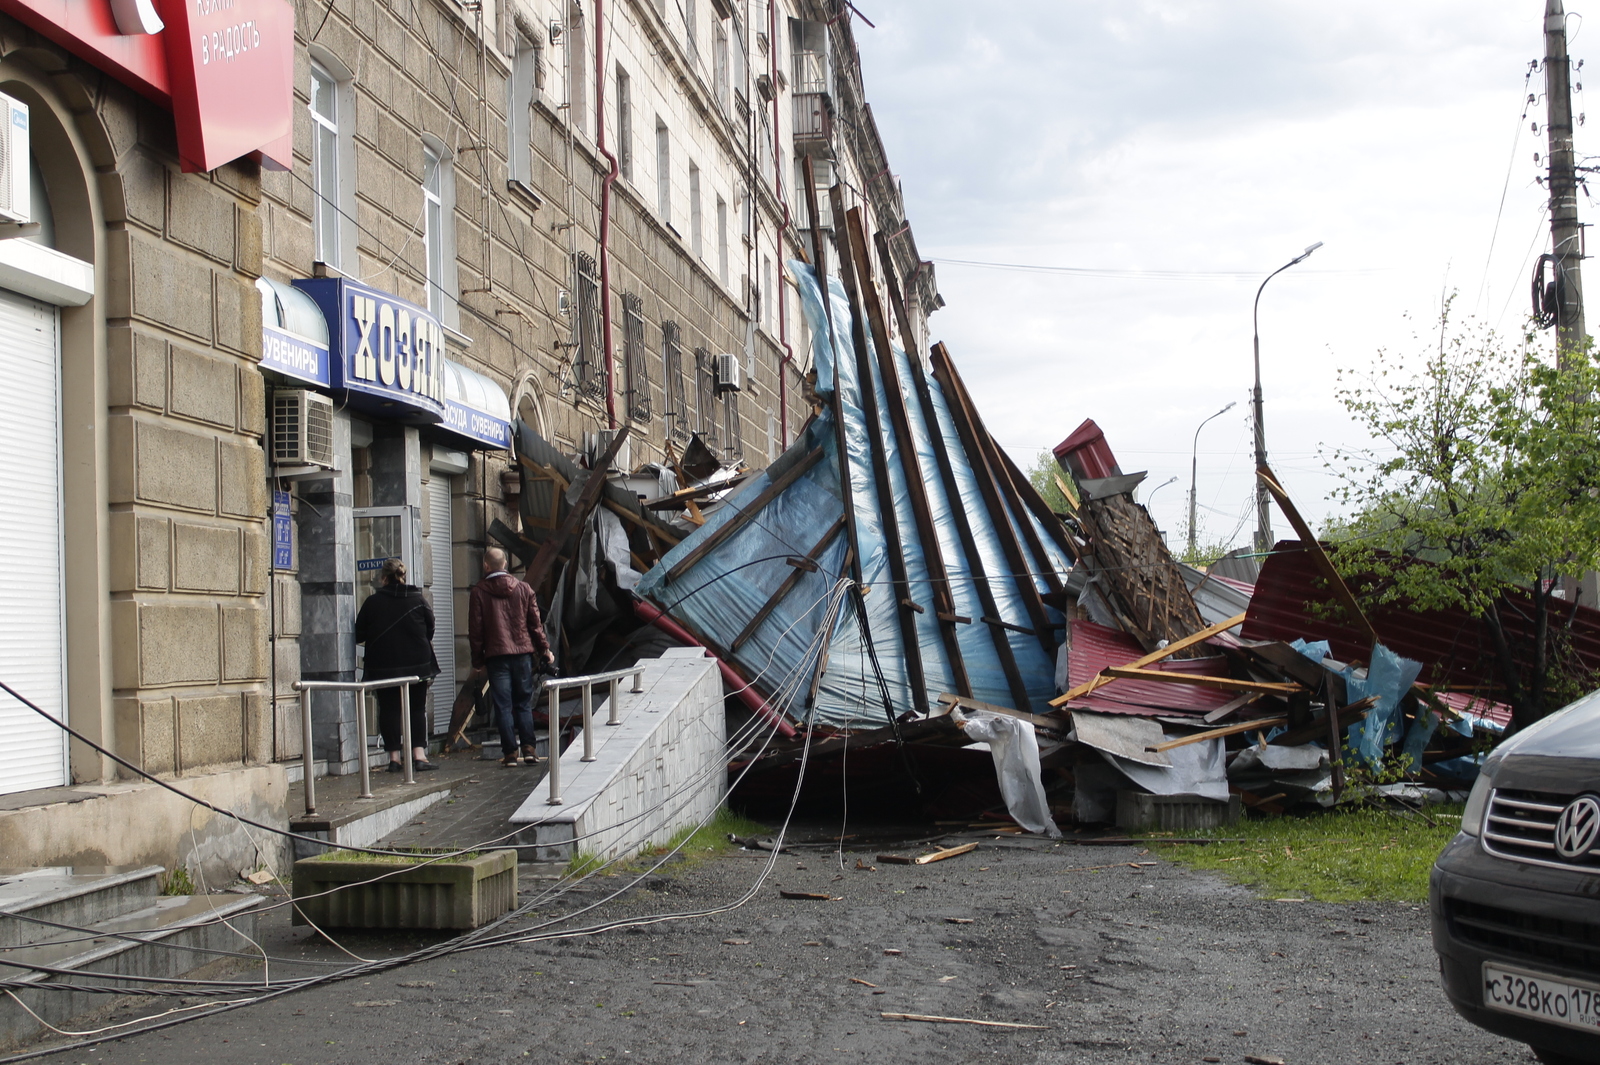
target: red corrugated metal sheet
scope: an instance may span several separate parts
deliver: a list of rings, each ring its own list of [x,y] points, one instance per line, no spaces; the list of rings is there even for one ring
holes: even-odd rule
[[[1098,479],[1116,475],[1121,472],[1102,431],[1092,419],[1087,419],[1066,439],[1052,450],[1056,458],[1080,479]]]
[[[1215,688],[1190,684],[1124,679],[1118,679],[1073,702],[1072,707],[1115,713],[1150,715],[1175,712],[1204,713],[1217,708],[1234,698],[1234,694]],[[1071,642],[1068,661],[1069,688],[1085,683],[1107,667],[1125,665],[1144,656],[1144,650],[1134,638],[1118,630],[1081,620],[1073,620],[1071,624]],[[1217,676],[1227,676],[1226,661],[1220,657],[1161,661],[1148,668],[1169,672]]]
[[[1315,605],[1330,601],[1323,580],[1300,541],[1279,542],[1263,565],[1240,635],[1253,640],[1328,640],[1335,658],[1367,660],[1372,650],[1366,638],[1351,625],[1319,616]],[[1497,687],[1503,682],[1485,623],[1460,610],[1417,612],[1391,605],[1368,613],[1382,643],[1399,655],[1423,663],[1422,680],[1435,685]],[[1570,620],[1571,648],[1588,669],[1600,673],[1600,611],[1562,603],[1560,623]],[[1533,623],[1530,597],[1504,599],[1500,613],[1515,653],[1531,639]]]

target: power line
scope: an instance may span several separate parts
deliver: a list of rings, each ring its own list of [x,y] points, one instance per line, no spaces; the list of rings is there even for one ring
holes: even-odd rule
[[[1127,280],[1256,282],[1261,278],[1261,271],[1189,271],[1057,266],[1053,265],[1011,263],[942,258],[934,257],[931,261],[941,265]],[[1357,276],[1372,276],[1396,272],[1396,268],[1358,268],[1347,270],[1304,270],[1301,274]]]

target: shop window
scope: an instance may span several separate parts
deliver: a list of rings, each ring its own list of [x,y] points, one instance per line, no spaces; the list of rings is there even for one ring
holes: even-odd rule
[[[695,430],[701,434],[707,446],[714,449],[718,446],[719,430],[713,358],[705,348],[696,348],[694,354],[696,394]]]
[[[538,42],[533,33],[517,24],[513,34],[512,72],[507,84],[507,145],[508,179],[531,187],[532,180],[531,117],[533,103],[537,100],[542,80],[542,59]]]
[[[457,327],[456,288],[454,249],[454,175],[450,157],[443,145],[432,138],[423,138],[423,177],[421,188],[424,204],[422,220],[428,309],[450,328]]]
[[[691,419],[688,406],[686,382],[682,362],[682,354],[679,325],[675,322],[669,321],[662,323],[662,364],[663,386],[666,408],[663,414],[669,436],[674,440],[685,441],[689,438]]]
[[[573,365],[574,385],[581,394],[592,396],[602,393],[608,372],[602,341],[602,326],[597,265],[593,257],[585,253],[577,253],[574,258],[574,290],[576,294],[576,310],[573,341],[575,355]]]
[[[628,417],[634,421],[648,422],[652,412],[651,389],[645,360],[644,323],[642,301],[636,294],[623,295],[624,377],[624,398]]]
[[[312,61],[309,108],[313,134],[312,142],[313,230],[316,260],[337,268],[346,263],[354,238],[351,197],[353,161],[351,142],[352,120],[348,74],[333,64],[331,57]]]
[[[631,93],[631,79],[619,64],[616,70],[617,123],[617,156],[620,175],[626,180],[633,181],[633,127]]]

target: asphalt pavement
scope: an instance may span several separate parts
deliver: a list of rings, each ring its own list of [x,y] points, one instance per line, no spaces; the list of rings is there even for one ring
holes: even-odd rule
[[[784,855],[745,905],[713,916],[664,921],[591,936],[456,954],[378,975],[310,989],[175,1028],[50,1057],[51,1062],[325,1065],[383,1062],[837,1062],[1171,1063],[1280,1061],[1288,1065],[1453,1065],[1534,1061],[1528,1050],[1459,1021],[1440,993],[1424,907],[1388,903],[1338,904],[1268,899],[1135,847],[1053,845],[1041,840],[986,841],[976,851],[924,866],[888,864],[879,853],[917,854],[919,849],[856,842],[841,853],[818,847]],[[665,869],[572,923],[677,913],[729,905],[754,888],[769,855],[738,851],[727,857]],[[553,881],[524,879],[523,900],[540,900],[523,924],[574,914],[629,883],[602,875],[559,899],[540,898]],[[275,913],[261,942],[274,955],[323,962],[347,957]],[[339,936],[342,947],[365,958],[393,954],[432,939]],[[914,1014],[1038,1027],[999,1027],[893,1019],[884,1014]],[[785,899],[780,890],[827,897]],[[124,1009],[99,1024],[134,1016]]]

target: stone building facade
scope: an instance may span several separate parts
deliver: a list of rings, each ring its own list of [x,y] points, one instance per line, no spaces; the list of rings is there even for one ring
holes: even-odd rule
[[[200,174],[182,170],[172,112],[41,32],[28,0],[0,0],[0,90],[30,105],[36,166],[54,221],[18,259],[22,240],[0,240],[0,301],[11,288],[57,331],[59,536],[35,561],[60,576],[57,684],[30,678],[39,704],[132,764],[238,811],[284,821],[284,795],[303,755],[294,680],[357,677],[353,624],[372,557],[405,551],[441,619],[438,721],[464,656],[465,602],[491,520],[516,521],[505,490],[510,453],[451,421],[450,410],[521,419],[566,453],[592,452],[596,433],[630,423],[629,466],[660,460],[699,431],[730,461],[761,467],[787,446],[810,411],[804,398],[810,347],[784,263],[809,254],[810,227],[796,183],[804,154],[886,235],[918,329],[939,303],[931,267],[920,262],[864,96],[848,13],[834,0],[302,0],[294,5],[292,168],[278,171],[246,158]],[[0,758],[0,848],[12,864],[147,861],[242,867],[259,844],[211,816],[189,840],[190,808],[81,744],[65,747],[47,728],[32,753]],[[434,322],[450,396],[394,399],[321,385],[273,361],[273,335],[320,341],[338,364],[345,339],[333,302],[372,299],[417,323]],[[333,392],[332,469],[292,468],[274,456],[269,424],[282,396]],[[316,704],[313,758],[335,773],[355,767],[354,701],[331,695]],[[736,354],[745,380],[736,394],[711,387],[713,355]],[[75,291],[29,279],[28,269],[80,278]],[[314,303],[328,313],[320,338],[302,330]],[[4,722],[42,721],[33,711],[7,704]]]

